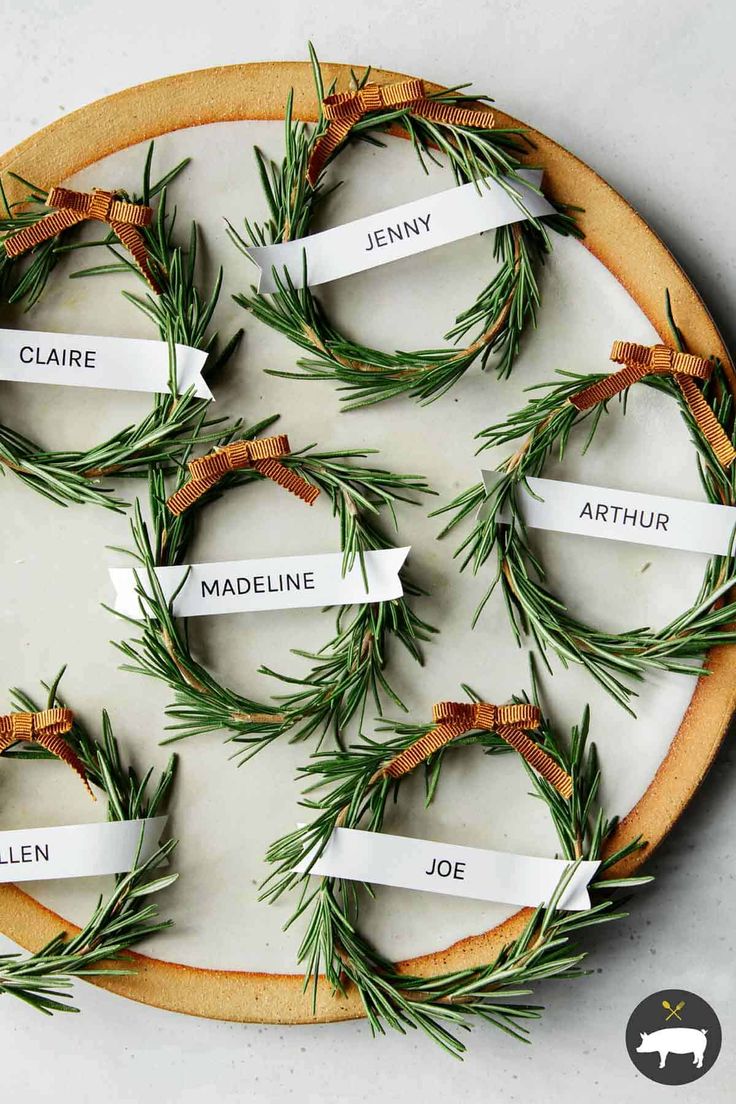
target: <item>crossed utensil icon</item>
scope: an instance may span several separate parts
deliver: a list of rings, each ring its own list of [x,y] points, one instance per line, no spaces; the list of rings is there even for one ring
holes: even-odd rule
[[[680,1011],[684,1008],[686,1002],[683,1000],[679,1001],[677,1005],[673,1008],[668,1000],[664,999],[662,1002],[663,1009],[668,1010],[668,1014],[665,1021],[669,1021],[673,1017],[675,1017],[681,1021]]]

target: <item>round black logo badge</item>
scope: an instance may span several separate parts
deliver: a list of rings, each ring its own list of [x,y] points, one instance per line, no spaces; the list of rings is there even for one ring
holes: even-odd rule
[[[668,989],[653,994],[641,1002],[632,1013],[626,1029],[626,1046],[631,1060],[640,1072],[653,1081],[668,1085],[682,1085],[699,1079],[714,1065],[720,1051],[722,1038],[720,1023],[712,1007],[700,997],[686,990]]]

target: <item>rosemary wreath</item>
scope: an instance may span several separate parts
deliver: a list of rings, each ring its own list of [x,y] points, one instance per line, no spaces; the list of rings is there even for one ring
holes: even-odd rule
[[[100,900],[92,916],[77,935],[70,938],[61,932],[35,954],[22,956],[16,954],[0,955],[0,993],[14,996],[46,1014],[79,1011],[70,1002],[70,989],[75,978],[120,975],[134,972],[130,959],[125,953],[131,946],[170,926],[171,922],[159,920],[157,907],[147,899],[169,886],[178,876],[174,873],[159,876],[155,873],[160,864],[169,858],[177,842],[169,838],[147,860],[137,863],[130,872],[116,877],[114,888],[107,900]],[[108,800],[108,820],[119,821],[153,817],[164,811],[174,778],[175,760],[173,755],[155,787],[151,787],[152,767],[141,778],[133,767],[124,762],[107,713],[103,711],[101,738],[94,737],[76,720],[65,738],[83,766],[88,779],[103,791]],[[4,757],[36,759],[53,757],[50,752],[34,744],[17,744],[2,753]],[[36,713],[37,707],[28,695],[15,688],[11,695],[13,708]],[[57,691],[63,671],[48,688],[47,709],[63,705]]]
[[[499,480],[488,492],[481,483],[474,485],[436,513],[455,512],[441,536],[472,516],[473,528],[457,550],[463,570],[470,563],[476,573],[495,551],[497,571],[476,612],[475,621],[496,586],[501,586],[514,635],[520,644],[523,633],[529,633],[548,667],[546,649],[553,651],[564,664],[580,663],[628,712],[633,713],[630,702],[635,693],[631,683],[642,680],[651,669],[697,675],[706,672],[699,661],[711,647],[736,642],[736,602],[724,597],[736,582],[733,553],[709,559],[700,591],[693,605],[661,629],[638,628],[618,634],[602,631],[570,615],[561,601],[544,586],[544,568],[531,547],[517,501],[517,491],[529,477],[539,476],[554,449],[562,458],[572,431],[580,423],[587,422],[588,431],[582,450],[586,451],[608,406],[606,399],[580,410],[572,400],[612,378],[602,373],[582,375],[562,371],[563,382],[540,385],[540,393],[504,422],[479,432],[480,450],[522,439],[515,452],[498,466]],[[736,482],[728,455],[736,436],[736,416],[732,391],[720,362],[701,362],[708,374],[694,401],[710,405],[720,443],[709,440],[686,395],[671,374],[647,374],[638,381],[663,393],[678,403],[696,449],[702,485],[710,502],[736,506]],[[684,351],[682,336],[674,322],[668,297],[667,306],[677,351]]]
[[[291,729],[294,741],[317,735],[320,742],[329,731],[339,740],[343,729],[355,718],[362,718],[369,697],[380,712],[384,698],[405,709],[385,674],[392,640],[402,644],[416,661],[422,663],[421,645],[436,631],[416,614],[408,599],[423,593],[402,570],[404,597],[339,610],[335,636],[319,652],[293,651],[314,665],[306,677],[295,679],[263,666],[260,671],[292,687],[275,705],[261,703],[220,684],[192,654],[185,621],[175,618],[155,574],[155,567],[182,564],[201,509],[228,489],[265,478],[258,470],[248,468],[226,473],[183,512],[174,517],[167,505],[166,481],[161,470],[150,474],[150,525],[137,502],[131,522],[135,558],[142,570],[137,589],[143,620],[128,619],[142,635],[116,645],[127,659],[122,669],[162,679],[176,695],[168,713],[173,719],[174,740],[212,731],[225,731],[238,746],[238,757],[245,760]],[[365,552],[392,546],[379,525],[379,512],[387,509],[396,527],[395,505],[399,502],[414,502],[413,494],[431,493],[422,476],[399,474],[358,463],[370,454],[365,450],[322,452],[304,450],[280,456],[280,462],[289,472],[324,492],[338,521],[344,571],[349,571]],[[251,441],[274,421],[270,418],[244,431]],[[187,483],[181,478],[172,500]]]
[[[144,477],[152,463],[174,464],[195,436],[205,441],[213,438],[200,436],[206,423],[208,402],[195,397],[192,390],[180,396],[176,394],[176,343],[184,344],[212,353],[206,373],[215,373],[235,349],[239,334],[218,354],[215,349],[216,335],[208,332],[220,291],[223,274],[220,270],[210,291],[201,293],[196,274],[198,233],[193,223],[186,248],[174,240],[176,210],[168,212],[167,187],[187,166],[184,160],[155,183],[151,177],[154,146],[150,144],[145,163],[140,197],[118,193],[124,201],[147,208],[156,197],[159,205],[152,222],[139,230],[146,250],[149,275],[153,275],[159,294],[134,295],[125,290],[122,295],[150,319],[169,348],[170,389],[166,394],[157,395],[150,413],[137,425],[125,428],[103,443],[83,451],[52,452],[0,423],[0,471],[11,471],[27,485],[58,504],[90,503],[118,510],[127,505],[100,483],[107,477]],[[10,204],[0,191],[6,213],[0,219],[0,302],[33,306],[39,299],[56,264],[66,253],[93,245],[108,247],[116,256],[115,262],[73,273],[73,278],[113,272],[133,272],[149,287],[150,281],[130,256],[115,250],[116,234],[112,231],[96,243],[67,242],[68,229],[32,248],[26,260],[8,255],[5,244],[18,234],[38,224],[51,213],[45,191],[16,176],[30,190],[22,202]]]
[[[496,370],[501,378],[511,373],[525,327],[535,324],[540,295],[536,272],[553,247],[549,233],[581,235],[572,218],[560,207],[556,214],[524,221],[495,230],[494,255],[500,266],[470,307],[460,313],[445,339],[452,344],[434,349],[388,353],[355,342],[337,330],[307,286],[297,290],[287,274],[274,273],[278,290],[268,298],[255,290],[234,297],[246,310],[308,352],[309,358],[298,361],[302,373],[273,371],[269,374],[298,379],[333,379],[347,392],[346,409],[374,404],[404,393],[427,403],[449,390],[478,359],[484,369],[492,355],[497,357]],[[320,114],[314,129],[293,120],[293,94],[288,97],[285,114],[286,152],[281,165],[270,161],[256,148],[259,173],[272,217],[265,224],[244,223],[245,237],[230,226],[231,240],[241,249],[299,239],[308,233],[317,206],[332,189],[324,189],[324,170],[350,141],[358,139],[382,146],[374,132],[403,133],[410,141],[425,172],[429,161],[449,163],[458,184],[494,181],[511,192],[523,166],[520,158],[534,146],[521,128],[494,128],[491,113],[467,107],[488,97],[464,96],[457,88],[421,97],[421,105],[367,106],[350,124],[339,143],[323,146],[331,130],[330,97],[334,98],[334,83],[325,91],[318,60],[310,45],[310,54]],[[360,76],[352,75],[357,95],[371,90],[369,68]],[[451,121],[443,121],[443,108]]]
[[[483,1020],[523,1041],[527,1041],[526,1021],[540,1017],[542,1008],[510,999],[529,995],[533,984],[545,978],[570,978],[584,975],[579,965],[586,955],[573,941],[578,930],[626,916],[617,910],[612,891],[650,881],[648,877],[617,878],[608,873],[619,861],[644,845],[639,838],[613,852],[605,846],[617,822],[606,818],[597,803],[601,774],[594,745],[588,746],[589,713],[586,707],[580,726],[574,727],[566,748],[542,717],[534,747],[570,779],[568,799],[522,757],[536,794],[547,805],[564,857],[572,862],[549,902],[533,910],[522,933],[487,964],[434,976],[417,976],[397,967],[376,951],[357,927],[361,887],[353,882],[294,871],[306,855],[316,862],[337,827],[359,828],[368,832],[381,832],[388,803],[397,799],[403,773],[391,770],[400,757],[418,759],[410,751],[431,732],[430,727],[389,721],[383,729],[394,731],[394,737],[383,743],[366,739],[348,750],[319,753],[300,771],[309,784],[302,804],[316,813],[315,820],[274,842],[266,857],[275,867],[262,886],[264,899],[273,901],[290,891],[298,892],[298,903],[287,926],[306,915],[306,928],[298,954],[316,998],[319,971],[336,993],[356,988],[375,1036],[390,1027],[403,1033],[417,1027],[450,1053],[459,1057],[466,1048],[451,1029],[469,1028],[474,1020]],[[427,807],[436,792],[445,756],[455,748],[475,745],[491,756],[510,749],[498,729],[470,731],[465,731],[424,759]],[[563,912],[556,907],[579,860],[601,860],[597,881],[589,887],[596,901],[587,911]],[[526,699],[515,698],[515,704],[524,706]]]

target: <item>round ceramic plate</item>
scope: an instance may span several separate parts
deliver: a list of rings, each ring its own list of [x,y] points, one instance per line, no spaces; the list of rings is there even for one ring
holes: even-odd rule
[[[277,412],[294,445],[376,447],[387,467],[426,474],[443,502],[478,478],[472,436],[520,405],[524,388],[563,368],[582,372],[605,369],[612,339],[665,340],[664,292],[670,288],[677,318],[693,351],[730,361],[706,308],[668,251],[632,209],[585,165],[544,136],[532,132],[550,196],[583,207],[584,244],[559,240],[541,278],[543,301],[537,330],[529,334],[510,382],[473,369],[450,393],[426,409],[404,400],[345,415],[330,383],[299,383],[264,375],[264,368],[293,369],[296,350],[243,313],[229,295],[250,285],[255,274],[227,240],[224,223],[266,215],[251,147],[281,157],[283,104],[293,86],[297,117],[314,119],[316,102],[307,64],[263,64],[190,73],[132,89],[70,115],[29,139],[0,159],[3,182],[13,196],[12,171],[39,184],[137,188],[148,140],[156,138],[156,166],[162,173],[185,155],[193,162],[172,189],[182,226],[193,216],[202,225],[206,268],[225,265],[225,289],[217,321],[223,333],[245,325],[245,343],[217,389],[217,410],[250,419]],[[96,982],[130,998],[178,1011],[223,1019],[286,1022],[341,1019],[361,1014],[354,994],[336,998],[322,986],[315,1015],[295,968],[299,931],[281,932],[290,902],[269,906],[256,899],[266,845],[299,820],[297,769],[310,750],[304,745],[277,744],[237,771],[220,736],[180,744],[181,766],[172,816],[181,878],[162,903],[176,924],[135,959],[135,974]],[[4,516],[14,518],[3,539],[0,658],[9,682],[31,690],[68,661],[64,695],[92,726],[108,706],[119,738],[141,764],[163,764],[165,688],[119,670],[110,641],[125,631],[100,604],[111,599],[106,570],[120,559],[107,548],[127,541],[127,518],[88,507],[61,511],[7,477],[2,484]],[[624,814],[612,845],[643,835],[649,845],[625,864],[630,871],[664,838],[703,778],[725,733],[736,693],[736,651],[711,653],[707,679],[658,674],[640,687],[634,720],[576,668],[542,678],[546,711],[564,731],[589,702],[604,772],[603,798],[608,812]],[[487,580],[455,572],[452,540],[436,541],[439,526],[423,505],[399,513],[401,543],[411,543],[414,570],[430,592],[420,611],[443,631],[427,648],[424,668],[392,654],[391,674],[413,717],[426,718],[433,700],[456,697],[464,680],[489,700],[501,701],[528,686],[528,655],[514,646],[502,604],[493,599],[474,632],[469,618]],[[478,237],[319,289],[338,325],[373,344],[404,348],[434,345],[489,275],[490,242]],[[704,564],[701,556],[545,533],[538,538],[553,587],[575,611],[615,630],[664,622],[695,598]],[[532,801],[515,756],[487,759],[471,750],[449,758],[436,802],[424,811],[419,780],[409,779],[386,829],[407,835],[541,855],[556,853],[554,835],[540,803]],[[486,961],[522,927],[527,915],[495,905],[381,889],[361,922],[383,952],[427,974]],[[643,388],[632,394],[626,419],[613,411],[586,457],[573,450],[551,473],[593,484],[702,498],[691,446],[674,405]],[[335,550],[336,534],[329,515],[260,485],[226,496],[210,509],[191,555],[207,560]],[[331,614],[307,610],[199,619],[192,627],[196,647],[217,676],[256,696],[279,690],[256,672],[260,663],[296,674],[305,669],[290,647],[319,647],[330,636]],[[142,416],[148,403],[139,395],[2,384],[3,421],[56,447],[81,447]],[[334,170],[347,182],[326,205],[324,224],[341,222],[446,188],[450,178],[439,168],[424,177],[405,141],[388,137],[385,149],[357,148],[342,154]],[[7,316],[3,323],[41,329],[154,336],[119,292],[132,283],[119,277],[69,282],[62,269],[30,317]],[[86,802],[77,781],[57,763],[2,762],[2,820],[6,827],[77,822],[104,815]],[[0,929],[19,944],[34,949],[89,915],[100,880],[0,887]],[[325,76],[347,85],[348,67],[326,65]],[[398,75],[375,71],[379,83]]]

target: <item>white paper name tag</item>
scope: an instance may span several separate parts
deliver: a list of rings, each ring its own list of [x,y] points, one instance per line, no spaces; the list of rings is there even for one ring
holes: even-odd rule
[[[530,493],[519,486],[517,501],[523,520],[529,527],[661,547],[681,549],[715,555],[729,554],[736,524],[736,508],[628,491],[621,491],[543,478],[528,478]],[[482,471],[486,491],[491,491],[500,477],[497,472]],[[486,501],[479,512],[479,518],[487,514],[490,504]],[[499,520],[510,521],[509,517],[502,512]]]
[[[550,900],[565,872],[571,865],[569,861],[534,857],[337,827],[320,857],[310,869],[312,874],[514,905],[535,907]],[[578,866],[561,896],[558,907],[572,911],[587,909],[591,906],[587,888],[600,864],[594,861],[584,861]],[[306,857],[295,869],[304,873],[310,865]]]
[[[42,828],[13,830],[0,832],[0,883],[116,874],[128,872],[154,854],[164,831],[167,817]]]
[[[175,595],[173,611],[176,616],[184,617],[319,606],[358,604],[391,600],[402,596],[403,590],[399,572],[410,550],[406,547],[365,552],[365,580],[358,560],[348,574],[342,575],[342,553],[336,553],[163,567],[156,568],[156,575],[167,601]],[[148,592],[148,580],[144,572],[123,568],[110,568],[109,572],[116,592],[115,611],[127,616],[140,617],[140,601],[137,591],[137,581]]]
[[[360,272],[504,225],[553,213],[554,209],[542,195],[517,181],[503,185],[489,178],[477,188],[472,182],[300,239],[275,245],[247,247],[246,252],[261,270],[258,289],[263,295],[277,290],[273,269],[281,280],[286,270],[295,288],[304,287],[304,260],[306,255],[307,280],[310,287]],[[525,170],[520,173],[533,187],[540,187],[542,171]]]
[[[169,390],[169,351],[166,342],[141,339],[0,329],[0,380],[39,383],[137,392],[164,393]],[[200,374],[208,356],[204,351],[176,344],[177,393],[182,394],[192,388],[197,397],[211,400],[215,398]]]

